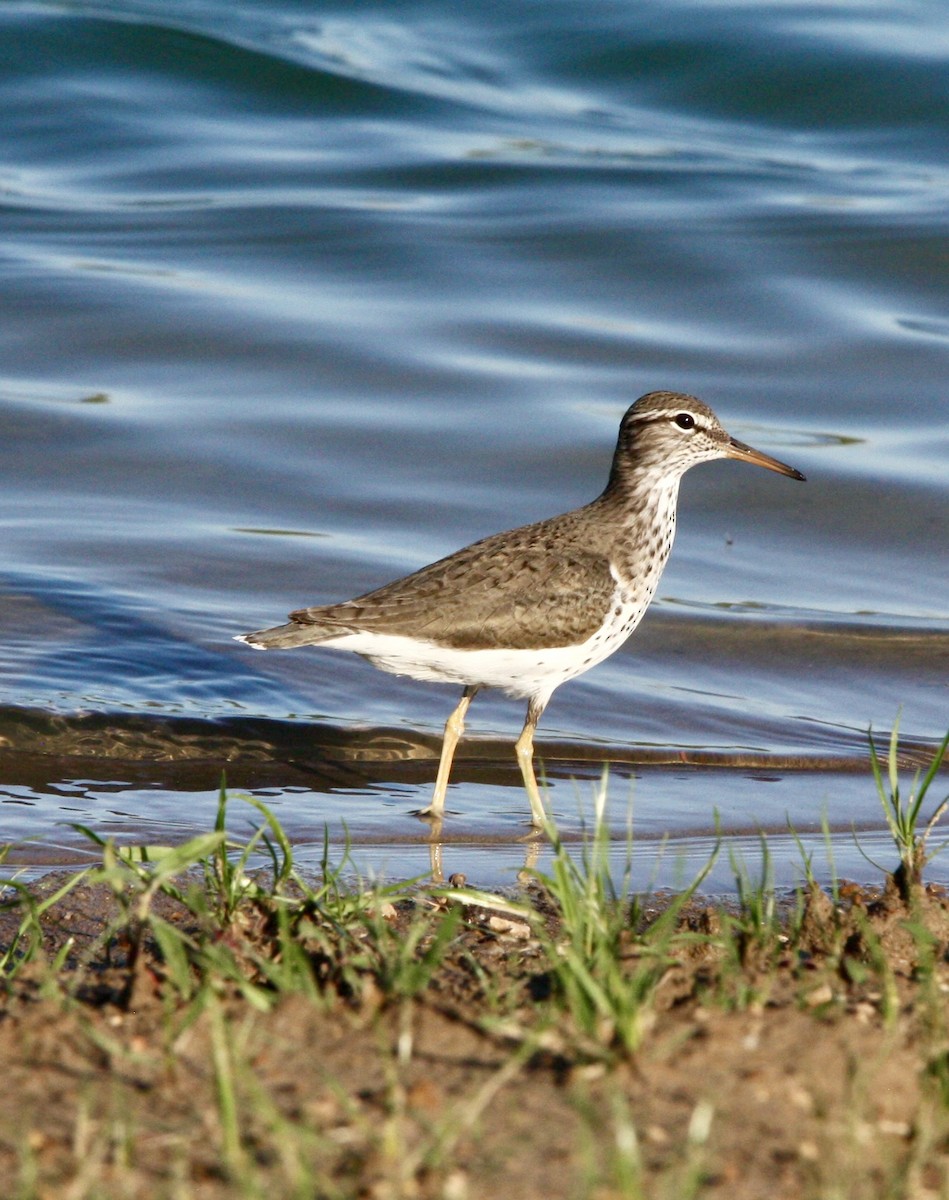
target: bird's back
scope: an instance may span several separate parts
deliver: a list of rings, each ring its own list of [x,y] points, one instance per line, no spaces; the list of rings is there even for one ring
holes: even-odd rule
[[[421,638],[456,648],[510,646],[527,649],[575,644],[586,640],[598,628],[616,593],[617,581],[611,570],[611,549],[622,531],[600,524],[598,537],[591,537],[588,511],[593,505],[478,541],[403,578],[347,602],[303,609],[291,614],[291,622],[310,628],[314,641],[328,640],[345,632],[367,632]]]

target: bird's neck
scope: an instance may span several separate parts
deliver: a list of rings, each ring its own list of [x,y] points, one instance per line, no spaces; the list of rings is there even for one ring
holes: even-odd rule
[[[632,472],[626,477],[612,476],[606,489],[593,504],[600,510],[600,518],[610,523],[641,529],[660,528],[665,524],[674,522],[681,475],[656,470],[655,472]]]
[[[672,548],[676,524],[676,510],[680,476],[659,476],[649,479],[641,475],[636,479],[626,481],[622,487],[609,486],[595,503],[600,510],[600,519],[612,529],[611,563],[620,581],[644,598],[652,597]]]

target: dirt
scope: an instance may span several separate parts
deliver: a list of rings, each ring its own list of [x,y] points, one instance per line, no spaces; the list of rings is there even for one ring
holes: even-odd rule
[[[5,1194],[22,1198],[292,1196],[396,1198],[587,1197],[603,1200],[627,1196],[769,1198],[905,1196],[920,1200],[949,1194],[949,905],[943,893],[919,889],[907,899],[892,886],[878,893],[845,887],[836,901],[814,889],[801,916],[761,930],[718,909],[691,904],[678,919],[681,936],[644,1011],[642,1035],[634,1050],[578,1035],[567,1019],[550,1019],[550,967],[534,932],[496,912],[469,907],[436,971],[416,997],[405,998],[379,972],[345,973],[345,953],[315,965],[312,989],[284,996],[263,1010],[232,981],[207,990],[200,1003],[169,987],[167,966],[150,941],[132,971],[129,939],[114,931],[115,901],[103,887],[81,887],[43,915],[44,951],[9,980],[0,1009],[0,1172]],[[408,939],[422,899],[386,910],[384,918],[397,936]],[[10,944],[23,910],[12,907],[0,918],[0,944]],[[161,901],[163,918],[185,930],[190,917],[172,902]],[[629,931],[629,971],[638,971],[638,933]],[[48,896],[62,880],[51,876],[34,893]],[[263,918],[240,937],[265,937]]]

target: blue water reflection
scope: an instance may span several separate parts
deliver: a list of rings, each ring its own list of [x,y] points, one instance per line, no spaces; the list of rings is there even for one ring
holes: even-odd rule
[[[282,722],[326,721],[343,735],[384,727],[436,740],[452,696],[329,654],[255,656],[229,639],[301,605],[353,596],[485,534],[584,503],[603,487],[619,416],[636,395],[659,386],[696,392],[714,406],[732,432],[805,470],[807,487],[721,463],[691,473],[683,487],[678,542],[655,609],[623,652],[555,696],[539,741],[630,752],[649,747],[863,758],[868,725],[886,729],[899,711],[910,743],[934,746],[949,724],[949,616],[946,359],[946,34],[941,7],[672,4],[351,4],[316,13],[303,4],[7,4],[0,13],[0,107],[7,149],[0,171],[2,319],[0,334],[0,708],[40,714],[184,715],[213,725],[236,713]],[[69,755],[52,760],[43,782],[13,744],[0,783],[33,789],[8,834],[32,835],[57,820]],[[464,826],[503,829],[517,788],[475,769],[453,798]],[[660,816],[674,835],[708,837],[733,784],[713,773]],[[147,794],[130,788],[120,808],[129,834],[159,805],[169,821],[191,793],[157,764]],[[281,816],[291,824],[352,817],[352,796],[329,784],[301,798],[288,780]],[[385,818],[418,805],[429,781],[376,778],[367,794]],[[472,713],[472,730],[501,748],[521,716],[507,701],[485,699]],[[781,824],[774,788],[755,793],[764,823]],[[555,772],[554,803],[571,809],[565,774]],[[820,795],[820,772],[801,785]]]

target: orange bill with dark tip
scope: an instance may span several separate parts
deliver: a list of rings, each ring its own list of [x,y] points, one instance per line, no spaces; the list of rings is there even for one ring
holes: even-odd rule
[[[801,472],[782,462],[731,437],[726,445],[726,455],[731,458],[768,469],[788,477],[804,482],[806,478]]]

